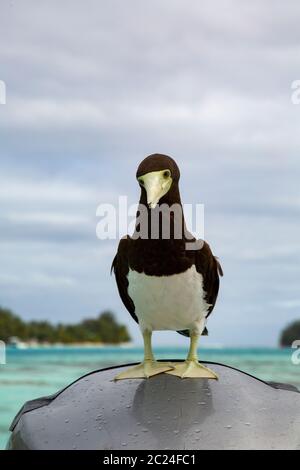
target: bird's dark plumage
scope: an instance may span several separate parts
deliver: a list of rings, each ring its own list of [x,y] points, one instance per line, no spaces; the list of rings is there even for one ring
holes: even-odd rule
[[[182,223],[185,229],[182,238],[178,239],[173,238],[167,239],[144,239],[127,236],[121,239],[116,256],[113,261],[112,266],[116,279],[119,294],[125,306],[134,320],[138,323],[138,317],[134,303],[128,292],[129,281],[127,276],[130,270],[150,276],[168,276],[183,273],[194,265],[197,272],[203,276],[203,289],[206,294],[205,300],[209,306],[206,317],[210,315],[215,305],[219,289],[219,276],[223,275],[220,263],[212,253],[209,245],[205,242],[200,243],[200,248],[186,250],[187,236],[189,241],[196,241],[186,230],[183,214]],[[175,203],[181,204],[178,182],[180,177],[180,173],[176,161],[165,155],[155,154],[146,158],[139,166],[137,172],[137,178],[149,173],[169,169],[172,176],[172,184],[169,191],[161,198],[159,204],[165,203],[170,206]],[[147,196],[145,188],[141,187],[141,193],[140,204],[147,206]],[[178,333],[189,336],[189,330],[182,330]],[[201,334],[207,334],[206,327]]]

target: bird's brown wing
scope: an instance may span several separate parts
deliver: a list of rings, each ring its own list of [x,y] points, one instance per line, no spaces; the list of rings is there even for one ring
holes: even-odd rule
[[[203,278],[203,288],[206,293],[206,301],[210,306],[207,316],[208,317],[212,312],[216,302],[219,290],[219,277],[223,275],[223,271],[221,266],[217,258],[213,255],[208,243],[204,242],[202,249],[196,251],[195,258],[195,263],[196,269],[198,273],[202,274]]]
[[[130,237],[126,236],[120,240],[117,253],[114,258],[111,268],[111,272],[114,271],[115,276],[119,294],[124,305],[134,320],[138,323],[138,319],[135,313],[135,308],[134,304],[132,300],[128,294],[128,284],[129,286],[127,275],[129,271],[129,264],[128,260]]]

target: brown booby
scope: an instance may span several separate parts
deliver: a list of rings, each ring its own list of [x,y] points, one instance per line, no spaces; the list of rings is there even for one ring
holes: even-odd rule
[[[132,317],[139,325],[144,341],[144,361],[120,374],[115,379],[138,378],[146,378],[164,372],[181,377],[192,377],[218,378],[216,374],[198,361],[197,348],[199,336],[207,333],[206,322],[215,305],[219,289],[219,276],[223,275],[221,265],[206,242],[197,240],[187,231],[180,197],[179,184],[180,173],[177,164],[171,157],[160,154],[154,154],[145,158],[139,165],[136,176],[141,189],[141,193],[134,232],[132,236],[127,235],[120,240],[117,253],[112,264],[120,297]],[[184,362],[174,363],[157,362],[154,357],[151,344],[152,330],[173,330],[190,337],[190,347],[187,358]],[[165,236],[164,224],[167,219],[168,236]]]

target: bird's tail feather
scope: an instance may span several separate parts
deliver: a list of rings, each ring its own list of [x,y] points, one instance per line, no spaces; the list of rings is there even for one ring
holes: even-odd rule
[[[190,335],[190,334],[189,330],[183,330],[179,331],[176,331],[180,334],[184,336],[189,337]],[[201,335],[204,336],[208,336],[208,331],[206,327],[205,327]]]

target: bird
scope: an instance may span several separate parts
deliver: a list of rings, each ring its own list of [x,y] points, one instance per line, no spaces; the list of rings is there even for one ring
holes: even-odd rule
[[[220,279],[224,275],[218,258],[214,256],[208,243],[203,240],[198,240],[187,230],[179,188],[180,170],[175,160],[167,155],[155,153],[147,156],[139,165],[135,175],[141,191],[136,217],[134,234],[121,237],[110,271],[114,273],[120,298],[133,319],[138,323],[144,341],[144,358],[141,363],[122,372],[116,376],[114,380],[147,378],[163,373],[183,378],[203,378],[218,379],[217,374],[199,362],[197,349],[200,336],[208,334],[206,326],[207,320],[214,308],[218,296]],[[155,359],[152,349],[152,332],[161,330],[175,331],[190,338],[190,346],[185,362],[160,362]]]

